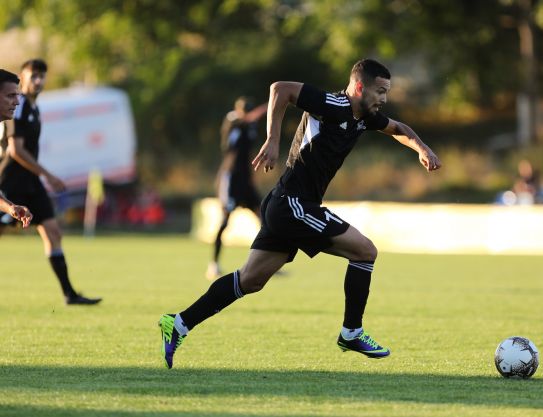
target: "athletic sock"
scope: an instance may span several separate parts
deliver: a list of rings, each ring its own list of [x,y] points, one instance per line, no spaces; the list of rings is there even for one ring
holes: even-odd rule
[[[174,324],[174,326],[179,333],[183,336],[187,335],[189,331],[179,313],[175,315]]]
[[[240,286],[239,270],[218,279],[212,283],[207,292],[198,299],[198,300],[185,310],[179,313],[187,329],[190,330],[197,325],[213,315],[217,313],[238,299],[244,296]]]
[[[54,271],[61,286],[63,292],[66,297],[75,297],[76,293],[71,284],[69,278],[66,261],[64,256],[62,252],[57,252],[50,253],[49,257],[49,261],[53,270]]]
[[[346,340],[352,340],[359,336],[362,332],[362,327],[354,329],[349,329],[345,327],[342,327],[341,334],[342,338]]]
[[[354,261],[350,260],[347,270],[344,283],[345,301],[345,307],[343,327],[350,329],[357,329],[362,327],[362,319],[369,294],[369,290],[371,281],[371,274],[373,270],[374,261]]]

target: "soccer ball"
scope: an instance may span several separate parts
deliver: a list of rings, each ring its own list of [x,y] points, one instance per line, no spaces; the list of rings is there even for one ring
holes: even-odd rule
[[[514,336],[506,339],[499,344],[495,353],[495,364],[498,371],[502,376],[508,378],[512,377],[523,378],[530,378],[536,371],[539,364],[539,353],[533,342],[526,338],[518,336]]]

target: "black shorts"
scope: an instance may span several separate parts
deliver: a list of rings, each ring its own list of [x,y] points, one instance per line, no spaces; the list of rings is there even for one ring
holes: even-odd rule
[[[332,245],[332,237],[340,235],[347,231],[350,225],[339,217],[318,203],[299,200],[297,197],[284,195],[274,196],[271,191],[262,203],[261,209],[262,227],[252,244],[251,248],[275,252],[282,252],[290,254],[287,262],[292,262],[299,248],[311,258]]]
[[[50,199],[44,187],[41,183],[33,185],[31,193],[23,189],[19,190],[19,189],[2,190],[8,199],[15,204],[25,206],[29,209],[33,216],[31,224],[37,225],[42,223],[44,221],[55,217],[54,210]],[[18,223],[8,214],[0,214],[0,225],[15,225]]]
[[[231,183],[227,196],[227,201],[222,201],[223,205],[228,212],[232,212],[235,208],[239,207],[243,207],[252,210],[256,209],[260,206],[261,198],[256,189],[252,184],[240,185],[234,186]]]

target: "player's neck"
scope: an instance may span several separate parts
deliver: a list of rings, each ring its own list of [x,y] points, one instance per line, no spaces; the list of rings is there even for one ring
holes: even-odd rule
[[[34,105],[36,101],[37,97],[37,95],[36,94],[32,94],[27,91],[23,90],[21,92],[30,103],[30,104]]]

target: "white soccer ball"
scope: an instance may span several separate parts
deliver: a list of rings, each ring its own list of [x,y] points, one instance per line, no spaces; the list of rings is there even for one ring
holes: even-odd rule
[[[495,353],[495,364],[498,372],[504,377],[530,378],[536,371],[539,364],[539,353],[534,343],[526,338],[518,336],[513,336],[506,339],[499,344]]]

